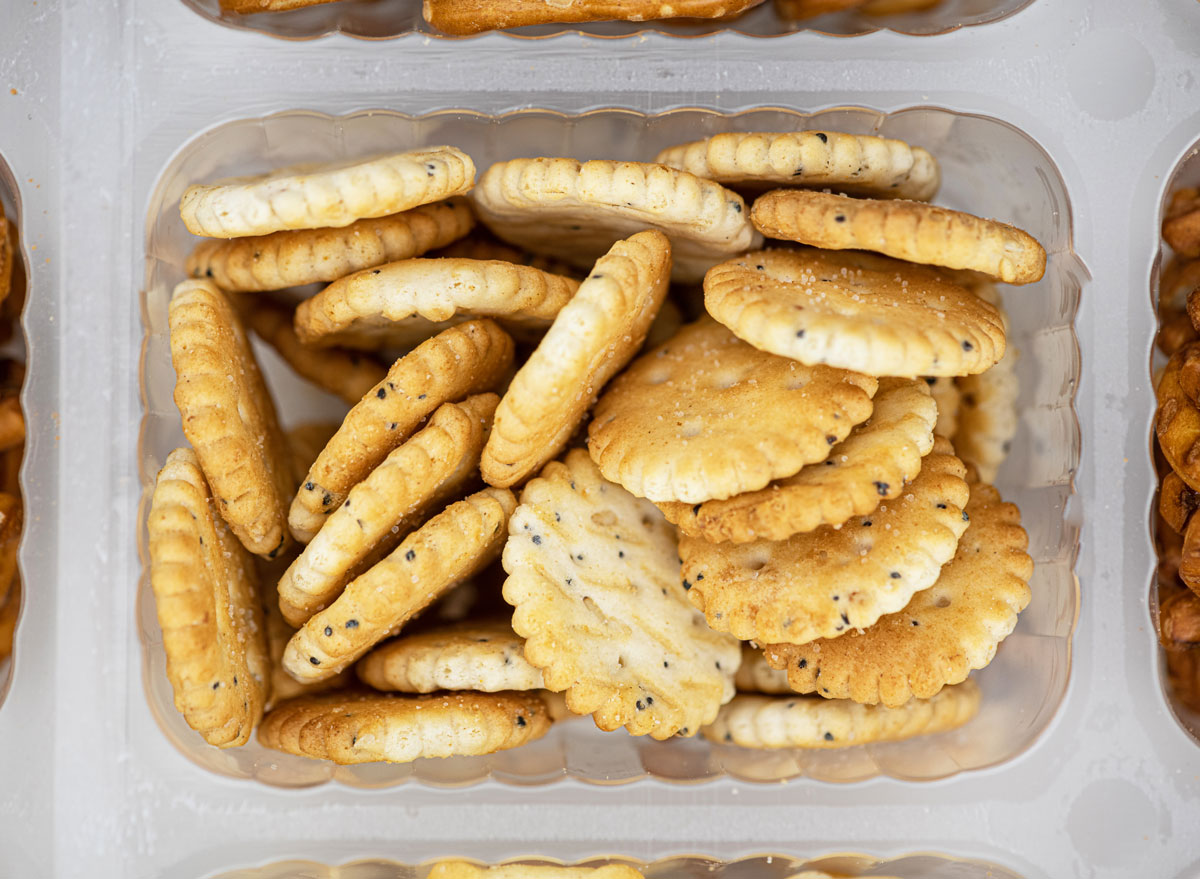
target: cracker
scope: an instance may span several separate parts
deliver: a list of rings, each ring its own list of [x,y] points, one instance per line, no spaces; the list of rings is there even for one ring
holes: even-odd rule
[[[1158,305],[1160,313],[1185,309],[1190,292],[1200,286],[1200,259],[1183,260],[1176,256],[1171,259],[1162,270],[1159,281],[1159,294]]]
[[[333,348],[316,350],[303,344],[293,328],[293,310],[286,306],[263,299],[242,303],[241,313],[247,325],[279,354],[298,375],[315,385],[337,396],[352,406],[385,377],[387,367],[376,358],[362,352]]]
[[[668,296],[663,301],[656,316],[651,324],[642,347],[643,352],[656,348],[676,335],[684,324],[683,314],[678,305]]]
[[[657,155],[656,161],[726,185],[779,185],[835,189],[852,194],[926,201],[936,193],[940,184],[940,168],[935,158],[926,150],[895,139],[826,131],[803,131],[782,133],[724,132],[702,140],[665,149]]]
[[[961,392],[955,378],[943,376],[923,378],[937,407],[937,421],[933,431],[938,435],[953,441],[958,428],[958,417],[961,406]]]
[[[349,491],[381,463],[391,451],[405,441],[429,415],[443,403],[492,389],[504,377],[513,359],[513,340],[490,319],[463,323],[443,331],[395,362],[384,379],[348,412],[340,428],[314,462],[291,505],[289,523],[296,538],[306,543],[321,527],[330,513],[344,502]]]
[[[948,442],[941,439],[922,463],[919,474],[896,499],[883,502],[872,512],[836,528],[827,526],[780,541],[759,541],[740,545],[712,544],[700,538],[682,537],[679,548],[684,584],[693,603],[703,611],[711,628],[765,644],[802,644],[870,626],[883,616],[903,610],[915,593],[935,585],[943,566],[952,559],[967,523],[963,509],[969,497],[964,465],[950,453]]]
[[[571,264],[497,239],[486,227],[479,226],[470,234],[429,254],[433,258],[458,258],[478,260],[496,260],[533,267],[547,273],[578,279],[579,269]]]
[[[1183,532],[1183,539],[1176,573],[1180,581],[1200,596],[1200,518],[1192,516]]]
[[[5,451],[22,446],[25,440],[26,430],[24,418],[18,394],[0,397],[0,453]]]
[[[563,449],[603,387],[637,353],[666,294],[671,263],[671,246],[662,232],[647,231],[618,242],[597,263],[570,303],[563,308],[533,354],[516,373],[496,412],[495,426],[482,457],[481,471],[488,484],[508,487],[522,482]]]
[[[782,18],[793,20],[803,20],[858,7],[862,4],[865,0],[775,0],[775,8],[778,14]]]
[[[1200,595],[1182,588],[1162,601],[1159,607],[1159,617],[1158,621],[1160,642],[1165,649],[1200,649]]]
[[[735,15],[755,6],[763,0],[564,0],[505,0],[504,4],[487,0],[424,0],[423,11],[425,20],[433,27],[446,33],[457,35],[468,35],[490,30],[514,28],[541,24],[580,23],[606,21],[650,21],[676,18],[717,19]]]
[[[1200,355],[1200,343],[1191,343],[1178,351],[1170,358],[1157,385],[1157,398],[1158,404],[1155,426],[1160,448],[1172,468],[1191,488],[1200,491],[1200,412],[1185,392],[1181,379],[1183,368],[1190,356]]]
[[[422,206],[397,214],[359,220],[343,227],[278,232],[267,235],[225,240],[211,239],[200,242],[187,259],[186,272],[192,278],[208,278],[228,292],[260,292],[334,281],[349,274],[389,262],[417,257],[467,235],[476,222],[465,200],[455,199]]]
[[[699,281],[706,270],[725,257],[759,246],[762,239],[750,224],[744,199],[720,185],[662,165],[599,160],[581,162],[567,158],[512,159],[490,166],[471,196],[481,220],[500,238],[585,268],[608,251],[614,242],[646,229],[658,229],[670,239],[675,281]]]
[[[309,469],[325,446],[340,427],[340,422],[305,422],[294,427],[286,432],[285,437],[291,458],[295,486],[299,486],[305,479]]]
[[[1001,465],[1007,457],[1019,423],[1017,404],[1019,393],[1019,383],[1016,370],[1017,350],[1010,345],[999,362],[984,373],[956,378],[961,391],[961,406],[954,443],[956,451],[964,461],[975,466],[983,482],[994,482]]]
[[[811,367],[766,353],[743,342],[723,326],[706,317],[686,327],[664,345],[639,358],[601,397],[588,431],[589,450],[606,479],[622,484],[631,493],[657,502],[676,501],[694,504],[762,489],[772,480],[793,475],[806,464],[823,460],[853,427],[870,417],[877,381],[871,377],[823,366]]]
[[[940,4],[943,0],[867,0],[860,9],[866,14],[880,16],[895,15],[926,10],[933,8]]]
[[[936,407],[923,380],[885,378],[880,380],[870,419],[856,426],[845,440],[833,447],[824,461],[807,465],[794,475],[773,481],[765,489],[692,505],[674,502],[658,503],[665,516],[687,535],[717,543],[728,541],[743,543],[759,540],[783,540],[794,534],[811,531],[823,525],[838,526],[855,516],[870,514],[883,501],[898,497],[921,469],[921,459],[933,449]]]
[[[396,550],[349,584],[331,606],[313,615],[289,642],[284,655],[284,667],[301,682],[322,680],[343,670],[460,581],[470,576],[498,555],[505,540],[507,521],[517,503],[509,490],[489,488],[453,504],[408,535]]]
[[[735,677],[735,685],[738,692],[747,692],[767,694],[794,694],[788,683],[786,672],[772,668],[767,662],[762,650],[750,643],[744,642],[742,646],[742,660]]]
[[[0,605],[3,605],[18,578],[17,556],[23,527],[24,513],[19,496],[11,493],[0,491]]]
[[[337,2],[339,0],[220,0],[220,5],[223,12],[232,12],[242,14],[249,14],[278,12]]]
[[[209,744],[224,748],[246,744],[269,696],[270,666],[266,650],[264,624],[252,560],[218,516],[197,456],[191,449],[181,448],[171,452],[157,478],[148,519],[149,577],[163,639],[167,676],[173,688],[175,705],[185,719]]]
[[[180,201],[180,214],[189,232],[212,238],[233,238],[266,235],[280,231],[348,226],[358,220],[393,214],[466,193],[472,186],[476,167],[469,156],[452,146],[437,146],[370,158],[284,168],[266,174],[188,186]]]
[[[1200,189],[1193,187],[1178,189],[1172,196],[1167,209],[1162,228],[1163,237],[1176,253],[1183,257],[1192,258],[1200,257]]]
[[[829,250],[868,250],[911,262],[976,271],[1007,283],[1022,284],[1035,282],[1043,278],[1047,254],[1034,238],[1016,227],[962,212],[909,200],[876,200],[795,189],[779,189],[764,194],[755,201],[751,211],[751,222],[768,238],[789,240]]]
[[[1003,357],[1006,336],[996,308],[935,270],[866,253],[804,249],[763,251],[728,261],[711,270],[705,278],[705,303],[709,313],[755,347],[810,364],[825,364],[879,376],[953,376],[983,372]]]
[[[690,606],[680,584],[674,532],[652,505],[605,481],[585,451],[576,448],[561,462],[552,462],[522,492],[521,503],[511,520],[502,562],[509,575],[503,588],[504,599],[514,606],[513,629],[526,639],[525,657],[542,671],[547,689],[565,693],[568,706],[576,714],[592,714],[599,729],[613,730],[623,725],[631,734],[663,739],[673,735],[694,735],[733,694],[733,677],[740,661],[740,648],[734,640],[709,630]]]
[[[372,651],[357,664],[357,672],[362,681],[375,689],[413,693],[427,693],[439,690],[468,690],[482,692],[543,689],[542,672],[524,659],[524,640],[515,634],[507,619],[467,622],[393,640]]]
[[[1200,493],[1189,487],[1176,472],[1172,471],[1164,476],[1160,487],[1159,504],[1159,512],[1163,519],[1175,533],[1183,534],[1192,515],[1200,505]]]
[[[18,577],[4,602],[0,602],[0,662],[12,654],[16,625],[20,614],[21,600],[21,585]]]
[[[308,346],[345,345],[356,348],[406,348],[422,342],[449,324],[475,317],[492,317],[512,332],[543,333],[580,285],[574,279],[549,274],[534,268],[500,261],[441,258],[404,260],[361,271],[337,281],[297,307],[295,325],[299,339]]]
[[[1019,612],[1030,602],[1029,580],[1034,564],[1025,551],[1028,542],[1016,505],[1001,502],[999,493],[990,485],[974,482],[966,511],[971,521],[954,557],[933,587],[919,592],[903,611],[885,616],[869,629],[803,645],[771,645],[764,648],[770,664],[787,669],[790,685],[799,692],[896,707],[913,698],[930,699],[946,685],[963,682],[971,670],[989,665],[1000,642],[1014,630]]]
[[[259,741],[267,747],[345,765],[376,762],[407,763],[420,759],[483,755],[524,745],[543,736],[551,724],[544,702],[537,693],[511,692],[503,693],[445,693],[423,696],[337,693],[303,697],[280,704],[267,715],[259,732]]]
[[[180,283],[174,290],[169,307],[170,349],[176,376],[174,399],[181,413],[183,432],[194,449],[224,519],[247,550],[269,558],[277,557],[290,543],[286,520],[287,499],[292,492],[292,475],[287,449],[272,402],[239,317],[226,296],[212,282],[191,280]]]
[[[968,680],[958,685],[944,688],[930,699],[914,699],[898,707],[861,704],[846,700],[829,700],[811,696],[780,697],[741,694],[723,707],[716,722],[701,731],[709,741],[759,749],[803,748],[808,749],[839,749],[874,743],[893,742],[955,729],[970,721],[978,712],[981,695],[975,682]]]
[[[11,223],[7,220],[2,202],[0,204],[0,301],[4,300],[8,295],[12,287],[13,265],[15,257],[14,237],[10,232]]]
[[[632,867],[620,864],[612,864],[596,867],[547,866],[523,864],[510,864],[490,866],[479,866],[463,861],[440,861],[434,865],[428,875],[428,879],[643,879],[643,874]]]
[[[481,451],[488,434],[498,398],[495,394],[480,394],[459,403],[446,403],[439,407],[420,431],[391,452],[364,480],[356,485],[277,583],[281,609],[288,622],[298,627],[333,601],[378,546],[395,535],[407,532],[439,501],[444,503],[455,495],[476,471]]]

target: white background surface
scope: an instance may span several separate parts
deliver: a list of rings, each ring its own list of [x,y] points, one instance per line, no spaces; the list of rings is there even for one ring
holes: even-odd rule
[[[28,323],[33,364],[26,405],[36,431],[27,468],[33,519],[23,553],[29,600],[18,635],[16,677],[0,715],[0,874],[5,876],[186,877],[293,856],[337,860],[372,855],[411,861],[452,853],[495,859],[533,853],[568,859],[614,853],[646,858],[693,852],[728,857],[767,851],[806,855],[845,850],[885,854],[932,849],[990,859],[1035,877],[1200,876],[1200,752],[1163,707],[1146,598],[1152,563],[1146,522],[1153,487],[1146,441],[1153,405],[1147,367],[1154,322],[1148,292],[1164,178],[1200,134],[1200,7],[1194,0],[1042,0],[1005,22],[934,38],[788,36],[770,41],[729,35],[686,41],[650,36],[597,43],[573,35],[529,43],[495,35],[461,43],[414,37],[375,44],[341,38],[288,45],[206,23],[172,0],[115,0],[111,3],[4,0],[0,10],[0,149],[21,182],[27,241],[38,244]],[[440,792],[411,786],[370,794],[329,787],[293,794],[214,778],[186,761],[163,739],[130,748],[132,726],[149,722],[142,693],[126,686],[141,657],[132,624],[136,557],[130,507],[139,489],[124,455],[141,419],[136,384],[143,210],[150,186],[179,141],[177,130],[297,106],[335,112],[380,105],[412,113],[463,106],[494,112],[531,105],[567,111],[614,105],[653,111],[692,104],[730,111],[768,103],[811,109],[850,103],[885,110],[925,103],[1001,117],[1027,131],[1053,156],[1072,194],[1077,252],[1092,272],[1076,322],[1085,370],[1077,401],[1085,452],[1078,480],[1085,529],[1079,563],[1082,603],[1069,696],[1051,728],[1030,751],[1008,765],[922,786],[884,781],[838,787],[806,782],[764,788],[725,781],[676,789],[648,782],[605,789],[566,783],[530,790],[491,786]]]

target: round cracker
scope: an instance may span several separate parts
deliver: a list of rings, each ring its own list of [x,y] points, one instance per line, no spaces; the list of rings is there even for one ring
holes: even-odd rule
[[[186,271],[192,278],[208,278],[228,292],[260,292],[334,281],[349,274],[389,262],[416,257],[446,245],[467,234],[476,222],[465,200],[457,199],[423,206],[397,214],[359,220],[345,227],[276,232],[269,235],[225,240],[213,239],[202,241],[187,258]]]
[[[290,675],[303,682],[327,679],[343,670],[460,581],[472,575],[498,555],[505,540],[507,522],[517,502],[509,490],[489,488],[451,505],[407,536],[397,549],[349,584],[331,606],[313,615],[289,642],[282,660]]]
[[[613,864],[597,867],[579,867],[515,864],[480,866],[457,860],[440,862],[434,865],[427,879],[643,879],[643,874],[632,867],[620,864]]]
[[[678,501],[692,504],[762,489],[772,480],[792,475],[805,465],[828,457],[832,446],[844,439],[855,425],[869,418],[878,381],[869,376],[826,367],[808,367],[793,360],[772,356],[741,341],[726,328],[706,317],[680,331],[672,340],[638,359],[599,400],[588,433],[589,450],[605,478],[618,483],[637,496],[656,501]]]
[[[576,448],[561,462],[552,462],[522,492],[521,503],[511,520],[502,562],[509,575],[503,587],[504,599],[514,607],[513,630],[526,638],[525,657],[543,671],[546,688],[565,693],[568,706],[576,714],[591,714],[599,728],[610,731],[623,725],[632,734],[664,739],[673,735],[692,735],[715,718],[719,706],[733,696],[733,678],[740,660],[740,648],[733,639],[710,630],[689,603],[680,585],[674,533],[653,505],[604,480],[586,452]]]
[[[996,363],[1005,351],[1005,333],[996,308],[935,270],[864,252],[804,250],[766,250],[731,260],[712,269],[705,278],[705,306],[711,315],[753,346],[812,365],[825,364],[878,376],[953,376],[982,372]]]
[[[794,694],[787,680],[786,672],[772,668],[767,662],[762,650],[750,643],[744,642],[742,646],[742,660],[735,677],[735,687],[739,693],[744,692],[767,694]]]
[[[441,404],[495,388],[507,371],[513,359],[513,341],[495,322],[479,319],[454,326],[431,338],[395,362],[385,378],[361,399],[345,417],[341,427],[317,457],[291,504],[288,522],[296,538],[306,543],[321,528],[329,514],[344,502],[350,490],[364,479]]]
[[[665,149],[656,157],[656,161],[726,185],[763,184],[827,188],[867,196],[929,200],[940,186],[940,167],[930,152],[895,139],[826,131],[801,131],[784,133],[724,132],[702,140]]]
[[[181,447],[170,454],[156,480],[148,521],[149,578],[163,639],[167,676],[174,691],[175,705],[191,728],[200,733],[209,744],[224,748],[245,744],[260,719],[269,690],[271,672],[265,641],[265,629],[255,572],[251,558],[215,513],[213,500],[195,452]]]
[[[277,583],[281,610],[289,623],[298,627],[337,598],[346,584],[378,548],[412,528],[431,509],[454,496],[475,472],[499,397],[494,394],[481,394],[460,402],[440,405],[422,429],[387,455],[384,461],[350,491],[344,503],[333,511],[322,527]]]
[[[934,585],[944,565],[953,558],[961,536],[967,527],[965,466],[949,452],[949,443],[940,439],[934,451],[923,460],[920,473],[898,498],[880,504],[874,512],[836,528],[827,526],[780,541],[759,541],[741,545],[715,544],[685,535],[679,546],[684,584],[693,603],[703,610],[711,628],[765,644],[803,644],[822,638],[835,638],[850,630],[867,628],[885,615],[901,611],[915,594]]]
[[[423,0],[423,17],[433,27],[448,34],[469,35],[486,31],[545,24],[580,23],[607,21],[653,21],[677,18],[716,19],[737,15],[759,4],[763,0],[567,0],[563,3],[552,0],[506,0],[503,4],[488,0]]]
[[[1024,284],[1039,281],[1045,273],[1046,253],[1033,237],[1013,226],[966,213],[909,200],[878,200],[793,189],[776,189],[757,198],[751,210],[751,221],[768,238],[789,240],[829,250],[868,250],[911,262],[976,271],[1007,283]]]
[[[945,688],[928,700],[914,699],[898,707],[861,704],[846,700],[829,700],[811,696],[788,696],[738,695],[722,709],[716,722],[701,731],[709,741],[759,749],[803,748],[808,749],[839,749],[874,743],[891,742],[957,729],[978,714],[981,693],[973,681],[968,680],[958,685]]]
[[[357,672],[363,682],[378,690],[423,693],[441,690],[467,690],[485,692],[512,690],[541,690],[544,686],[541,672],[524,658],[524,639],[517,636],[507,620],[486,621],[471,621],[393,640],[372,651],[357,664]]]
[[[662,233],[650,230],[616,243],[597,263],[570,303],[564,306],[533,354],[516,373],[497,409],[494,428],[481,459],[481,474],[489,484],[506,487],[520,483],[563,449],[602,388],[638,351],[666,294],[671,262],[671,245]]]
[[[1185,258],[1200,258],[1200,188],[1188,187],[1177,190],[1172,196],[1166,212],[1162,228],[1163,237],[1173,250]]]
[[[1200,494],[1188,486],[1176,472],[1172,471],[1164,475],[1160,488],[1158,509],[1163,520],[1178,534],[1183,534],[1192,515],[1200,505]]]
[[[937,420],[934,431],[938,435],[950,440],[954,440],[958,427],[958,415],[961,405],[961,392],[954,378],[944,376],[940,377],[925,377],[924,379],[937,406]]]
[[[1185,364],[1190,358],[1200,355],[1200,343],[1190,343],[1177,351],[1169,360],[1157,384],[1157,397],[1156,432],[1161,450],[1172,468],[1191,488],[1200,491],[1200,411],[1185,391],[1181,379]]]
[[[762,239],[750,224],[744,199],[712,181],[657,164],[597,160],[582,162],[567,158],[512,159],[490,166],[472,196],[479,218],[502,240],[563,259],[584,269],[610,249],[613,242],[647,229],[658,229],[670,239],[673,262],[672,278],[682,282],[700,281],[705,271],[723,258],[759,246]]]
[[[246,549],[268,558],[277,557],[290,542],[286,521],[287,499],[293,490],[290,459],[272,400],[260,372],[242,324],[227,297],[209,281],[184,281],[175,288],[169,307],[170,349],[176,376],[174,399],[181,413],[182,431],[194,449],[225,520]]]
[[[853,517],[869,514],[883,501],[897,497],[921,470],[921,460],[934,446],[934,423],[939,414],[924,380],[886,378],[879,381],[870,419],[856,426],[845,440],[832,448],[826,460],[805,466],[793,476],[776,480],[762,490],[738,494],[724,500],[712,500],[692,505],[670,501],[657,504],[669,521],[677,525],[684,534],[714,542],[746,543],[756,540],[783,540],[794,534],[811,531],[823,525],[838,526]]]
[[[1019,393],[1019,383],[1016,369],[1017,349],[1009,346],[1000,361],[990,369],[977,375],[956,378],[961,392],[961,405],[954,443],[957,454],[966,462],[975,466],[983,482],[994,482],[1000,467],[1006,459],[1019,424],[1017,405]]]
[[[267,235],[278,231],[348,226],[357,220],[393,214],[465,193],[472,187],[476,167],[469,156],[452,146],[435,146],[417,150],[357,160],[284,168],[267,174],[189,186],[180,200],[180,214],[189,232],[217,239]]]
[[[445,693],[426,696],[399,696],[387,694],[336,693],[302,697],[279,704],[267,715],[259,732],[259,742],[268,747],[294,754],[328,760],[342,765],[375,762],[408,763],[418,759],[484,755],[524,745],[543,736],[552,724],[543,701],[537,693]]]
[[[869,629],[798,646],[778,644],[764,647],[769,662],[777,668],[786,668],[791,686],[799,692],[896,707],[913,698],[931,698],[946,685],[963,682],[971,670],[985,667],[994,657],[998,644],[1011,633],[1031,596],[1028,584],[1034,564],[1025,551],[1028,542],[1016,505],[1001,502],[999,493],[989,484],[973,483],[967,509],[971,522],[954,556],[932,588],[919,591],[903,611],[885,616]]]
[[[404,348],[418,344],[438,332],[449,320],[458,322],[475,317],[491,317],[513,332],[536,333],[544,331],[580,285],[574,279],[549,274],[534,268],[500,261],[442,258],[405,260],[371,268],[340,279],[298,306],[295,317],[295,331],[303,344],[317,346],[343,345],[359,349]]]

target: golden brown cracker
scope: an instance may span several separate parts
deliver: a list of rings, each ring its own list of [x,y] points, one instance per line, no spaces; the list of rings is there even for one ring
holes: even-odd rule
[[[606,21],[651,21],[676,18],[715,19],[736,15],[758,4],[763,0],[564,0],[507,0],[503,3],[495,3],[488,0],[424,0],[423,10],[424,18],[431,26],[449,34],[468,35],[490,30],[514,28],[542,24],[579,23]]]

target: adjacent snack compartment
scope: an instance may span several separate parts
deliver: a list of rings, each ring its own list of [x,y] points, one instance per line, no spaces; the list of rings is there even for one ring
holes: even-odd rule
[[[1070,664],[1070,640],[1077,610],[1077,586],[1073,571],[1080,525],[1070,503],[1081,442],[1073,405],[1080,364],[1073,323],[1085,272],[1072,250],[1070,204],[1061,176],[1048,156],[1030,137],[1000,120],[932,108],[915,108],[886,115],[863,109],[836,109],[810,114],[769,108],[732,115],[684,109],[653,116],[613,108],[575,116],[529,109],[497,118],[460,110],[415,117],[379,110],[338,117],[300,111],[232,122],[203,133],[181,148],[162,173],[151,197],[147,226],[141,381],[145,408],[138,457],[142,496],[139,541],[144,565],[138,604],[145,690],[152,712],[174,746],[211,772],[283,786],[304,786],[335,779],[359,788],[391,785],[413,778],[430,785],[462,785],[493,778],[509,784],[541,784],[567,776],[602,784],[649,776],[665,781],[698,781],[728,774],[748,780],[779,781],[803,775],[830,781],[853,781],[880,775],[913,780],[935,779],[1008,760],[1028,747],[1046,727],[1064,696]],[[166,455],[181,442],[166,324],[167,301],[193,243],[179,218],[178,199],[189,183],[316,160],[343,159],[426,144],[452,143],[469,152],[481,169],[498,159],[535,155],[647,159],[664,147],[725,130],[781,131],[818,128],[902,138],[930,149],[941,161],[945,181],[938,202],[1018,224],[1043,242],[1049,255],[1046,277],[1036,284],[1004,291],[1018,359],[1020,426],[997,483],[1006,500],[1020,504],[1035,567],[1031,604],[989,668],[975,676],[984,693],[980,716],[958,731],[901,743],[861,746],[843,751],[748,751],[689,738],[658,742],[596,731],[587,717],[560,724],[538,743],[485,757],[341,767],[266,750],[256,743],[224,752],[207,746],[174,709],[153,601],[145,573],[145,525],[151,487]],[[271,353],[260,347],[259,358],[279,405],[285,427],[338,411],[324,396],[291,377]]]
[[[765,0],[738,15],[712,19],[688,18],[653,20],[651,12],[645,21],[609,21],[589,23],[540,24],[506,29],[503,33],[521,38],[534,39],[570,32],[610,38],[649,33],[686,37],[702,36],[727,31],[754,36],[777,36],[801,31],[840,36],[858,36],[886,29],[905,35],[929,36],[1000,21],[1026,8],[1032,0],[874,0],[877,11],[873,13],[850,7],[870,5],[869,0],[846,0],[840,3],[823,0]],[[416,0],[345,0],[283,11],[246,14],[223,9],[220,0],[181,0],[204,18],[235,28],[253,30],[283,39],[310,39],[338,33],[361,39],[385,39],[417,32],[443,38],[452,36],[433,27],[423,16],[421,3]],[[835,9],[844,10],[805,16],[800,10]]]

